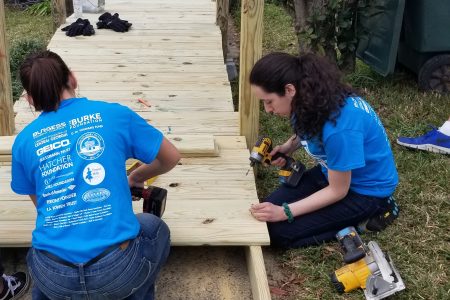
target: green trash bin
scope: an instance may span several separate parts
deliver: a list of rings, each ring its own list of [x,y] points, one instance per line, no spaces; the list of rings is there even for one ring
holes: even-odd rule
[[[359,16],[360,22],[358,29],[360,36],[357,49],[357,56],[369,65],[376,71],[384,76],[393,73],[397,62],[405,66],[417,74],[419,86],[425,90],[435,90],[439,92],[450,92],[450,0],[375,0],[370,2],[370,7],[364,14]]]

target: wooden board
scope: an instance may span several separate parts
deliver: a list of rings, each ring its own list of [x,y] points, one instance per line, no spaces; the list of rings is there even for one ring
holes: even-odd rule
[[[172,134],[165,137],[170,140],[179,151],[183,157],[190,157],[213,156],[218,156],[218,144],[217,146],[212,135],[180,135]],[[10,157],[12,146],[16,136],[0,136],[0,161],[7,161],[5,157]]]

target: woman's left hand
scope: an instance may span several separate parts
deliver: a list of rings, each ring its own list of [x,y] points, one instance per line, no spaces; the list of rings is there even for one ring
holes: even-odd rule
[[[287,217],[282,206],[278,206],[273,204],[269,202],[262,202],[264,203],[252,204],[249,210],[254,218],[255,218],[260,221],[271,222],[276,222],[283,221],[287,220]]]

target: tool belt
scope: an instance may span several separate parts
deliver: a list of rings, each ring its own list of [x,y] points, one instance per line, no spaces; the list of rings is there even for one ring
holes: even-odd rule
[[[120,248],[123,252],[129,245],[131,240],[127,240],[119,244],[115,244],[109,247],[101,253],[87,262],[83,264],[84,267],[88,267],[94,264],[118,248]],[[78,269],[79,268],[79,264],[77,264],[64,260],[57,256],[44,250],[36,249],[38,251],[46,256],[50,259],[60,264],[70,267]]]

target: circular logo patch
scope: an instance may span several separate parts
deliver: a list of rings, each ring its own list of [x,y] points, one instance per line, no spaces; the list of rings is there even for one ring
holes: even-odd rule
[[[84,134],[78,139],[76,147],[78,155],[82,158],[86,160],[93,160],[99,157],[103,152],[105,147],[103,138],[98,134],[93,132],[89,132]]]
[[[100,164],[98,163],[90,163],[84,168],[83,173],[83,178],[86,183],[90,185],[97,185],[101,183],[104,180],[105,176],[105,171],[104,167]]]

